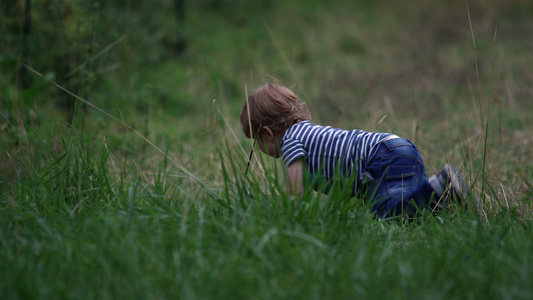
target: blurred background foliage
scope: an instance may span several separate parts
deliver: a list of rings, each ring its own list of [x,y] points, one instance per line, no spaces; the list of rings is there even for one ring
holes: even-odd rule
[[[213,139],[214,123],[223,126],[222,120],[213,116],[213,98],[218,104],[234,129],[238,130],[238,113],[246,94],[273,76],[296,91],[309,104],[316,122],[338,126],[397,132],[416,140],[431,154],[442,155],[440,148],[452,148],[454,143],[483,131],[483,125],[475,124],[485,112],[477,103],[476,68],[470,27],[465,2],[458,0],[419,1],[367,0],[358,1],[278,0],[245,1],[213,0],[104,1],[75,0],[17,0],[0,2],[0,100],[2,144],[22,145],[25,137],[18,129],[22,126],[48,126],[42,120],[59,119],[82,128],[88,121],[91,131],[104,134],[123,132],[121,127],[83,105],[24,66],[29,66],[60,85],[137,128],[160,145],[173,145],[170,151],[187,156]],[[531,136],[523,133],[532,117],[521,113],[532,109],[533,54],[533,3],[528,0],[469,1],[472,25],[476,40],[482,104],[486,105],[489,95],[494,99],[493,122],[495,131],[504,131],[507,125],[529,143]],[[471,110],[464,124],[454,123],[454,113]],[[500,145],[505,145],[506,136],[500,133]],[[435,139],[452,141],[443,145]],[[497,27],[496,46],[492,45]],[[435,131],[443,133],[435,138]]]

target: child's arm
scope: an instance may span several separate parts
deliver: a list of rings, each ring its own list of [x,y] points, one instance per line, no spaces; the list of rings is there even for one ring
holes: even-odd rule
[[[288,191],[287,191],[289,195],[295,195],[302,196],[304,192],[303,181],[303,166],[302,159],[300,158],[292,162],[288,167],[287,173],[288,183]]]

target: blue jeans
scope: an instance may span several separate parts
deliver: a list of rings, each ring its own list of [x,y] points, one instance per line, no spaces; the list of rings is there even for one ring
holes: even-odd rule
[[[433,191],[427,180],[423,159],[415,145],[409,140],[401,138],[397,138],[379,143],[376,153],[363,171],[364,177],[368,181],[365,185],[366,195],[372,206],[372,211],[375,212],[377,217],[386,218],[405,215],[411,215],[418,209],[429,207],[430,202]]]

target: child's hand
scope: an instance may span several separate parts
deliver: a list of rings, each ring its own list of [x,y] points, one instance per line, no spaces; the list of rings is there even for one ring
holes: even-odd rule
[[[304,192],[303,177],[303,164],[301,158],[294,161],[289,165],[287,170],[288,186],[288,191],[287,191],[289,195],[295,195],[302,196]]]

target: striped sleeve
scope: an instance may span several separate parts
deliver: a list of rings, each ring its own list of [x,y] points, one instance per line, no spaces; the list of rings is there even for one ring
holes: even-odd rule
[[[300,140],[296,139],[287,139],[282,142],[281,148],[282,158],[284,163],[287,167],[298,158],[307,156],[307,152],[306,152],[304,147]]]

